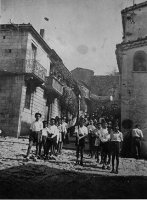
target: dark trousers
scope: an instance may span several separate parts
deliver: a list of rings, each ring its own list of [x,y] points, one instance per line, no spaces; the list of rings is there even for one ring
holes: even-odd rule
[[[52,150],[53,140],[51,138],[47,138],[46,143],[45,152],[45,156],[48,156],[49,152],[49,150]]]
[[[116,170],[118,170],[119,162],[120,148],[120,142],[116,141],[112,141],[111,144],[112,159],[112,170],[114,170],[114,164],[116,158]]]
[[[141,154],[141,142],[140,138],[136,137],[133,138],[133,143],[134,155],[136,158],[140,158]]]
[[[97,162],[99,162],[99,158],[101,153],[101,149],[100,144],[99,146],[95,146],[95,157],[97,160]]]
[[[42,146],[44,151],[44,156],[46,151],[46,146],[47,136],[42,136],[42,140],[39,145],[39,155],[41,155],[41,154]]]
[[[36,131],[30,131],[29,140],[29,144],[27,152],[27,156],[29,156],[31,149],[34,143],[36,143],[36,156],[38,156],[39,150],[39,146],[41,142],[41,137],[42,133],[43,132],[39,131],[34,132]]]
[[[89,138],[89,152],[91,157],[93,157],[93,156],[95,153],[95,138],[91,138],[93,137]]]
[[[76,152],[77,161],[79,158],[79,153],[81,156],[81,163],[83,163],[83,158],[84,146],[82,145],[77,145]]]
[[[101,159],[104,165],[107,164],[107,157],[109,153],[109,142],[102,142],[101,145]]]

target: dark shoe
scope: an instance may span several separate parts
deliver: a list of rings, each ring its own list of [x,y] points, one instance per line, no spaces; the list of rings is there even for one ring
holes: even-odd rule
[[[118,169],[116,169],[115,174],[118,174]]]
[[[110,173],[115,173],[114,169],[112,169]]]
[[[110,170],[111,169],[110,166],[107,166],[107,169]]]
[[[77,161],[76,159],[76,165],[80,164],[79,163],[78,159]]]
[[[104,171],[106,169],[105,165],[103,165],[102,168]]]

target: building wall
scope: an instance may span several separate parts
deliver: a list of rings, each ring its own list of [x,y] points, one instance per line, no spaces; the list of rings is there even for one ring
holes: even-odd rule
[[[91,92],[99,96],[109,96],[113,94],[114,100],[119,100],[120,94],[120,76],[116,75],[118,76],[109,75],[111,76],[93,76],[91,79],[90,84]]]
[[[134,54],[138,51],[143,51],[147,53],[147,46],[143,46],[145,47],[140,47],[129,49],[124,51],[123,55],[122,70],[121,92],[121,111],[122,121],[125,119],[131,119],[135,125],[136,124],[139,123],[144,131],[146,132],[147,130],[147,120],[146,122],[147,114],[147,91],[146,87],[147,81],[147,72],[145,71],[133,71],[133,62]],[[146,135],[146,140],[147,138],[147,133]]]
[[[23,86],[22,98],[21,107],[21,128],[20,135],[28,135],[29,129],[32,121],[33,122],[35,119],[35,113],[38,112],[42,114],[42,120],[47,120],[47,115],[48,107],[46,105],[46,101],[47,101],[45,97],[44,96],[44,90],[42,88],[38,87],[36,89],[32,94],[31,97],[31,104],[30,109],[25,108],[26,89],[26,86]]]
[[[61,117],[61,110],[59,98],[58,100],[56,97],[51,105],[50,110],[50,118],[55,118],[56,116]]]
[[[1,103],[0,110],[0,127],[4,132],[5,134],[10,136],[17,137],[18,126],[19,116],[20,104],[21,100],[21,96],[23,81],[23,76],[1,76],[0,79],[0,105]]]
[[[22,60],[25,59],[26,52],[27,38],[27,33],[23,32],[21,32],[18,30],[10,30],[4,31],[0,30],[0,70],[5,70],[13,72],[22,72],[23,70],[23,64]]]
[[[147,2],[145,2],[143,7],[135,7],[129,11],[129,10],[125,12],[122,12],[123,22],[125,34],[124,42],[125,40],[125,42],[133,40],[137,40],[138,38],[142,38],[146,36],[147,36],[147,6]]]
[[[89,87],[89,81],[90,83],[91,77],[95,76],[94,75],[94,72],[92,70],[80,68],[77,68],[71,71],[71,72],[73,76],[76,80],[82,81],[88,85]]]
[[[36,59],[47,71],[47,76],[49,76],[50,64],[50,60],[47,53],[45,52],[41,46],[31,34],[32,33],[28,33],[27,49],[26,58],[27,59],[32,59],[32,49],[31,44],[33,43],[37,48]]]
[[[7,135],[15,136],[24,135],[28,135],[28,131],[30,127],[30,123],[34,120],[34,114],[37,112],[41,112],[43,120],[47,118],[48,107],[46,105],[46,97],[44,97],[44,91],[42,88],[38,87],[38,83],[36,81],[36,90],[32,93],[31,100],[31,108],[27,109],[23,106],[25,105],[26,91],[26,87],[25,82],[23,76],[6,76],[4,77],[0,77],[0,102],[4,106],[0,108],[0,124],[1,128],[5,131]],[[32,49],[31,44],[33,43],[37,48],[36,60],[47,70],[47,75],[49,75],[50,61],[47,54],[43,49],[39,43],[34,39],[30,33],[19,31],[19,29],[15,29],[13,30],[6,30],[0,31],[0,70],[5,70],[11,72],[23,72],[24,68],[24,63],[20,61],[32,58]]]

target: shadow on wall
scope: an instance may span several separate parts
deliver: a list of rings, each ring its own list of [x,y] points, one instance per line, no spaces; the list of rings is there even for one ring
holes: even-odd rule
[[[142,199],[147,198],[147,192],[146,187],[147,181],[147,177],[137,176],[109,176],[86,174],[82,174],[75,172],[70,172],[65,170],[59,169],[51,168],[45,165],[25,164],[27,165],[17,166],[11,168],[0,170],[0,183],[1,187],[0,192],[0,199],[47,199],[99,199],[108,198],[117,199],[122,198],[126,199],[133,198]]]
[[[30,123],[24,122],[22,120],[21,125],[20,137],[21,136],[28,136],[29,134],[30,127]]]

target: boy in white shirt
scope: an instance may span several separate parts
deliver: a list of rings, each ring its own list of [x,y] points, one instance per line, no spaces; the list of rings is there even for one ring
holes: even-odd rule
[[[39,156],[41,156],[41,153],[42,147],[43,145],[44,154],[43,154],[45,157],[46,147],[46,143],[49,131],[48,126],[48,125],[47,121],[43,121],[43,127],[42,134],[42,138],[41,142],[39,146]]]
[[[31,147],[32,147],[35,142],[36,144],[36,155],[38,158],[39,149],[39,145],[41,141],[43,126],[43,124],[41,120],[40,119],[42,115],[39,113],[35,113],[35,116],[36,120],[31,124],[30,131],[29,140],[29,144],[26,156],[24,156],[28,159],[31,149]]]
[[[50,154],[55,154],[55,148],[57,148],[57,141],[59,132],[57,126],[55,124],[55,119],[53,118],[51,118],[51,120],[49,128],[49,132],[46,145],[46,158],[48,158],[49,151],[50,149]]]
[[[76,164],[79,164],[79,152],[81,155],[80,165],[83,166],[83,153],[85,145],[85,137],[89,136],[88,135],[88,131],[87,127],[84,126],[84,122],[85,122],[84,118],[81,118],[79,122],[79,127],[77,127],[75,128],[75,132],[77,136],[76,141],[76,148],[77,146],[76,153],[76,158],[77,156]]]
[[[101,157],[102,165],[103,163],[102,169],[105,169],[107,164],[107,160],[108,148],[108,143],[110,139],[110,134],[108,133],[107,124],[104,120],[102,123],[101,134],[100,138],[101,140]]]
[[[62,118],[61,131],[62,129],[61,135],[62,133],[62,140],[64,144],[67,132],[67,123],[65,121],[66,118],[64,118],[66,117]]]
[[[89,146],[89,150],[91,158],[93,157],[95,151],[94,147],[95,149],[95,141],[96,137],[95,136],[94,131],[96,128],[94,125],[93,121],[91,118],[90,123],[87,127],[88,131]]]
[[[110,137],[111,144],[112,160],[112,169],[111,173],[115,173],[118,174],[119,159],[120,149],[120,144],[123,140],[123,136],[121,132],[120,133],[119,128],[117,124],[114,126],[114,130],[111,132]],[[116,158],[116,172],[114,169],[114,162]]]

